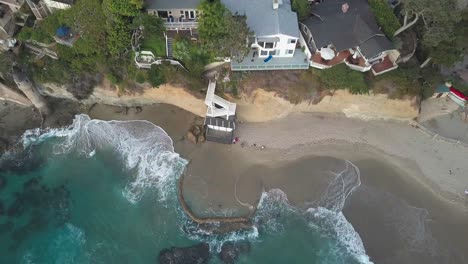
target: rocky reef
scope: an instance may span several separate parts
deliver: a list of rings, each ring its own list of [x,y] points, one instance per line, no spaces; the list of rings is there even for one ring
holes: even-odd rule
[[[200,243],[190,247],[170,247],[172,248],[162,250],[159,254],[158,263],[163,264],[205,264],[209,262],[210,256],[210,249],[208,244],[204,243]]]

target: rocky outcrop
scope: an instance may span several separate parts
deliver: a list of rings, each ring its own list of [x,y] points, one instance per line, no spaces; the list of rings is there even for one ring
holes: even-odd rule
[[[234,264],[238,259],[240,255],[241,254],[245,254],[250,252],[250,243],[247,241],[243,242],[227,242],[223,244],[221,248],[221,252],[219,253],[219,257],[222,261],[223,263],[228,264]]]
[[[194,144],[202,143],[206,140],[205,137],[205,131],[204,126],[200,125],[193,125],[189,130],[187,133],[186,138],[189,141]]]
[[[176,248],[178,247],[170,247],[172,248],[162,250],[159,254],[159,264],[204,264],[209,262],[210,256],[209,245],[205,243],[200,243],[190,247]]]
[[[43,115],[48,115],[51,113],[50,109],[47,104],[47,103],[43,97],[34,86],[33,84],[25,74],[20,72],[17,72],[13,74],[13,78],[18,87],[27,97],[41,113]]]

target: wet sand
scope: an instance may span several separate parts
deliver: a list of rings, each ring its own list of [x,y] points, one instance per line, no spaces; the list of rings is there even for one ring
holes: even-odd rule
[[[236,214],[249,214],[251,205],[256,205],[263,190],[278,188],[287,193],[290,204],[303,208],[311,207],[327,182],[322,172],[341,164],[333,158],[351,160],[361,171],[361,184],[346,201],[344,214],[361,236],[368,254],[375,263],[466,263],[468,259],[468,227],[467,202],[457,193],[463,186],[451,187],[467,175],[463,175],[467,165],[459,163],[463,156],[449,162],[445,156],[446,152],[454,154],[466,152],[437,143],[425,148],[426,139],[411,132],[399,124],[373,122],[359,123],[363,121],[332,116],[314,115],[300,115],[297,119],[301,127],[297,127],[291,118],[263,124],[241,124],[240,129],[241,144],[227,146],[211,143],[194,145],[182,139],[192,124],[201,123],[202,119],[176,107],[160,104],[141,108],[143,109],[98,105],[81,110],[93,118],[108,120],[125,120],[144,119],[159,125],[173,138],[176,151],[190,161],[185,176],[184,194],[194,210],[200,213],[225,215]],[[421,169],[422,161],[428,162],[439,155],[444,157],[428,168],[439,167],[437,171],[447,171],[452,167],[459,174],[448,180],[448,187],[443,185],[447,174],[436,182],[433,175],[427,175],[428,167]],[[397,155],[403,143],[419,149],[407,155]],[[402,134],[386,132],[390,135],[378,135],[377,131],[385,134],[387,127],[393,127]],[[382,145],[395,142],[396,152]],[[426,153],[427,157],[417,157],[416,153]],[[267,147],[262,150],[258,146],[263,144]],[[454,195],[456,203],[449,201]],[[356,137],[354,131],[360,131]],[[443,195],[452,191],[452,195]]]

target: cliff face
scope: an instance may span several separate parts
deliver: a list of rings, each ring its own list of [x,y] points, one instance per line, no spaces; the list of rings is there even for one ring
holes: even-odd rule
[[[373,119],[410,120],[418,116],[418,109],[414,99],[396,100],[388,99],[386,95],[354,95],[342,90],[336,91],[333,96],[327,96],[319,103],[314,105],[305,102],[295,105],[282,98],[276,96],[274,92],[268,92],[258,88],[250,96],[243,94],[237,99],[229,98],[238,104],[238,119],[247,122],[262,122],[285,117],[292,113],[298,112],[341,113],[349,117],[371,120]],[[131,95],[123,95],[119,96],[116,90],[109,89],[102,87],[96,87],[93,93],[87,100],[80,101],[85,104],[101,103],[114,105],[137,106],[159,103],[171,104],[200,116],[204,116],[206,112],[206,107],[203,99],[196,97],[182,88],[165,85],[158,88],[143,89],[143,92]],[[67,92],[65,88],[52,84],[44,84],[41,91],[48,96],[76,100],[71,93]]]

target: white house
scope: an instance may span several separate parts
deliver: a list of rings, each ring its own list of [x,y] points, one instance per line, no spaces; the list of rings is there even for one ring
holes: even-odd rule
[[[8,5],[10,9],[14,12],[15,12],[19,11],[23,4],[24,4],[24,0],[0,0],[0,4]]]
[[[247,25],[254,33],[254,37],[248,40],[248,45],[252,48],[249,53],[242,61],[238,61],[234,57],[231,63],[232,70],[251,70],[296,69],[307,69],[309,65],[305,54],[300,48],[298,44],[300,36],[298,24],[297,14],[291,10],[291,5],[290,0],[220,0],[234,15],[245,15],[247,19]]]
[[[26,0],[30,8],[38,20],[44,19],[44,18],[53,13],[57,10],[61,10],[70,8],[73,4],[74,0]]]

